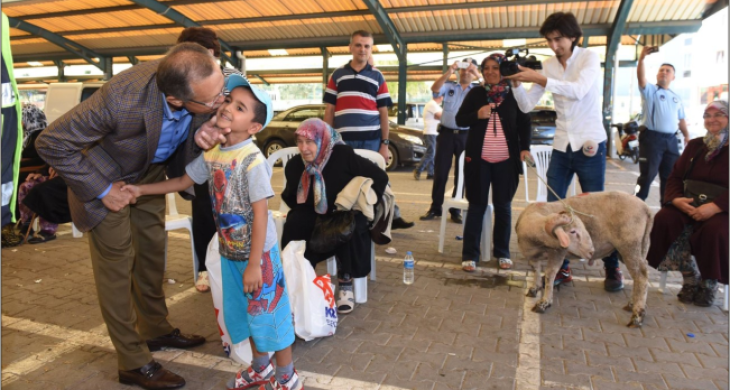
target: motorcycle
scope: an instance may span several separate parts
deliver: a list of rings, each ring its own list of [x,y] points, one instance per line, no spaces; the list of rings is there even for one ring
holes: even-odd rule
[[[636,121],[631,121],[624,124],[613,124],[610,126],[616,128],[619,136],[614,140],[615,142],[616,149],[619,159],[624,160],[628,157],[630,157],[636,165],[639,161],[639,142],[638,137],[639,127]]]

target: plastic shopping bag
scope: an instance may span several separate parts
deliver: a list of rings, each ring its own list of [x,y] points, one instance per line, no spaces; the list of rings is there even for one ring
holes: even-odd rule
[[[227,355],[235,361],[242,364],[250,365],[253,357],[249,341],[248,339],[232,345],[232,341],[226,327],[224,319],[221,265],[219,250],[218,234],[216,233],[213,237],[208,246],[205,262],[207,269],[216,318],[224,350]]]
[[[291,241],[282,252],[282,262],[293,315],[296,335],[308,342],[314,338],[330,336],[335,334],[338,320],[333,290],[329,274],[317,276],[311,264],[304,256],[306,241]]]

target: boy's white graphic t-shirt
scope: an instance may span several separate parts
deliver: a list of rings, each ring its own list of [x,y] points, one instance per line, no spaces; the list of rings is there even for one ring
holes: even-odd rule
[[[274,192],[270,183],[272,171],[261,152],[250,138],[245,141],[228,147],[217,146],[201,154],[186,167],[186,172],[194,182],[201,184],[208,180],[214,218],[219,238],[221,256],[234,260],[244,261],[249,259],[254,214],[251,204],[257,201],[274,197]],[[271,211],[268,211],[267,230],[264,251],[268,251],[277,243],[277,235]]]

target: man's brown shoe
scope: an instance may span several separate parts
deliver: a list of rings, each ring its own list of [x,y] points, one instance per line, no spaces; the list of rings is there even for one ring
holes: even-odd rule
[[[148,390],[174,389],[182,387],[186,384],[184,378],[165,369],[158,363],[154,360],[146,365],[138,369],[127,371],[119,371],[119,382],[125,384],[132,385],[136,385]]]
[[[165,335],[146,341],[150,351],[159,351],[162,347],[185,348],[189,348],[204,344],[206,340],[204,337],[197,335],[188,335],[180,333],[180,330],[176,328],[174,331],[169,334]]]

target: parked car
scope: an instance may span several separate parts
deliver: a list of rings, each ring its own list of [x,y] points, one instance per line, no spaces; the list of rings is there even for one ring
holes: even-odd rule
[[[324,119],[324,104],[298,105],[276,115],[265,129],[256,135],[256,143],[266,157],[278,150],[283,148],[296,146],[296,138],[294,133],[302,121],[312,118]],[[386,170],[390,171],[400,165],[408,165],[418,163],[425,153],[426,149],[423,145],[420,130],[404,128],[400,128],[394,122],[390,122],[389,139],[390,140],[388,161],[386,161]]]
[[[538,109],[530,112],[532,131],[531,145],[552,145],[555,134],[556,121],[557,115],[555,111],[551,109]]]
[[[426,103],[424,101],[419,103],[406,103],[406,119],[405,126],[406,126],[420,130],[423,130],[424,126],[423,119],[423,114]],[[390,107],[388,111],[389,120],[397,124],[398,108],[398,103],[394,102],[393,106]]]

